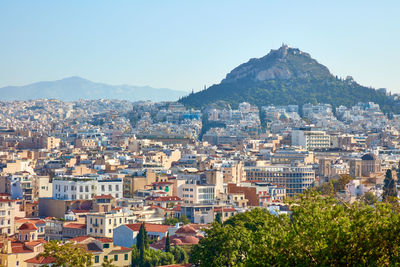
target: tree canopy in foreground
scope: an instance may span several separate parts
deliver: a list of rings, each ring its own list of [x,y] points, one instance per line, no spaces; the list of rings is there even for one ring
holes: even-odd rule
[[[290,203],[292,212],[290,215],[274,216],[264,209],[257,208],[247,212],[235,215],[222,224],[214,223],[211,229],[206,230],[207,236],[200,240],[199,244],[192,248],[191,262],[201,266],[268,266],[272,265],[281,266],[345,266],[364,265],[382,266],[395,265],[400,262],[400,215],[397,209],[390,203],[379,203],[374,207],[357,203],[351,204],[343,203],[332,197],[324,197],[314,192],[309,192]]]

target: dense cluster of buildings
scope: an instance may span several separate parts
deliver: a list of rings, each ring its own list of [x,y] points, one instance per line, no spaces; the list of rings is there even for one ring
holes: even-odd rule
[[[400,158],[399,127],[400,118],[395,115],[389,119],[375,103],[360,103],[352,107],[333,107],[327,104],[317,104],[256,107],[243,102],[235,109],[228,106],[212,105],[201,110],[189,109],[176,102],[153,103],[148,101],[134,103],[106,100],[67,102],[52,100],[0,102],[0,266],[39,266],[51,263],[51,259],[37,258],[45,243],[55,239],[80,244],[94,255],[93,266],[100,266],[107,259],[112,259],[117,266],[131,265],[130,247],[135,244],[140,225],[144,222],[153,249],[164,250],[167,232],[174,245],[187,246],[197,244],[204,234],[202,229],[219,217],[223,221],[234,215],[255,207],[271,207],[285,211],[284,200],[345,175],[351,175],[350,181],[338,195],[346,201],[353,201],[369,192],[380,198],[385,171],[397,166]],[[191,224],[165,224],[173,218],[179,221],[186,217]]]

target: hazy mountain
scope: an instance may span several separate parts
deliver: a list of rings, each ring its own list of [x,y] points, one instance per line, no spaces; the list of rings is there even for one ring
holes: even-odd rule
[[[218,101],[235,106],[244,101],[260,106],[271,104],[279,105],[296,104],[301,105],[307,103],[328,103],[336,107],[340,105],[351,106],[361,102],[367,102],[371,101],[379,104],[383,111],[399,113],[400,109],[397,103],[385,94],[374,89],[359,85],[351,78],[341,79],[331,74],[327,67],[319,63],[308,54],[296,49],[284,45],[276,50],[271,50],[269,54],[261,58],[251,59],[246,63],[240,65],[227,74],[220,84],[214,85],[202,91],[184,97],[180,101],[187,106],[198,108]]]
[[[80,99],[118,99],[134,101],[142,100],[163,101],[175,101],[188,93],[186,92],[162,88],[154,88],[147,86],[115,85],[111,85],[93,82],[79,77],[70,77],[60,80],[39,82],[23,86],[9,86],[0,88],[0,100],[25,100],[45,98],[52,99],[57,99],[65,101],[72,101]]]

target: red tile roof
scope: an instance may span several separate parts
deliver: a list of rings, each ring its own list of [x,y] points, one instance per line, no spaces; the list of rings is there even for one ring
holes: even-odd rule
[[[147,232],[155,232],[164,233],[168,231],[168,229],[172,226],[167,225],[155,224],[149,224],[145,223],[145,227]],[[138,223],[134,224],[126,224],[125,226],[132,230],[133,231],[139,231],[141,224],[142,223]]]
[[[19,241],[16,241],[11,243],[12,253],[30,253],[34,252],[30,249],[26,247],[25,247],[23,243]]]
[[[227,208],[214,208],[214,211],[217,212],[236,212],[236,209],[229,207],[225,207]]]
[[[102,243],[112,243],[113,241],[113,239],[111,238],[98,238],[96,239]]]
[[[48,257],[37,257],[39,258],[35,257],[32,258],[24,261],[27,263],[40,264],[47,264],[54,263],[56,259],[56,258],[50,256]]]
[[[88,238],[92,238],[88,236],[80,236],[73,238],[69,239],[70,241],[81,242],[88,239]]]
[[[65,223],[64,228],[79,229],[86,229],[86,224],[76,223],[68,223],[70,224],[66,224]]]
[[[19,230],[35,230],[39,229],[32,223],[30,222],[26,222],[22,224],[18,229]]]
[[[34,241],[27,242],[23,243],[27,246],[36,246],[43,243],[47,243],[48,242],[43,239],[38,239]]]
[[[121,247],[119,248],[117,248],[112,251],[131,251],[132,249],[133,248]]]
[[[176,231],[176,234],[185,234],[196,235],[197,233],[197,232],[194,228],[189,225],[186,225],[180,228]]]
[[[15,221],[15,223],[23,223],[21,224],[28,222],[30,222],[36,225],[44,225],[45,223],[45,221],[40,219],[34,218],[17,218],[16,216]]]

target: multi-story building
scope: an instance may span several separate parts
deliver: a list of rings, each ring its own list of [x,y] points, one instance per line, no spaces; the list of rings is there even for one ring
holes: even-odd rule
[[[15,213],[18,209],[16,205],[16,201],[12,200],[9,194],[3,193],[1,194],[0,195],[0,234],[4,234],[9,236],[14,234],[14,229]]]
[[[288,196],[292,196],[298,193],[302,193],[314,184],[315,180],[315,172],[312,167],[313,166],[307,165],[290,166],[280,165],[273,165],[269,166],[261,166],[247,167],[245,168],[247,180],[264,181],[276,185],[284,187]]]
[[[115,212],[106,212],[92,213],[87,215],[87,235],[98,237],[108,237],[112,238],[113,234],[113,229],[123,224],[134,223],[136,219],[132,212],[128,211],[122,211],[118,212],[114,211]]]
[[[291,134],[292,136],[292,145],[295,146],[300,146],[308,150],[318,149],[325,148],[329,148],[330,146],[330,135],[326,134],[327,133],[323,131],[319,131],[311,130],[311,128],[301,128],[299,129],[293,130]]]
[[[310,164],[314,163],[314,156],[313,152],[300,148],[290,147],[286,147],[284,148],[278,149],[271,157],[271,163],[276,164],[290,164],[296,162],[298,162],[306,164]]]
[[[65,176],[61,177],[56,177],[53,181],[53,198],[57,199],[70,200],[81,199],[79,200],[87,199],[91,199],[97,195],[110,195],[115,198],[122,198],[123,194],[122,179],[106,179],[98,180],[92,177],[78,177]]]

